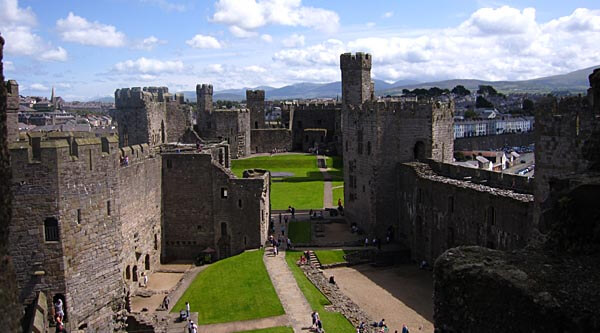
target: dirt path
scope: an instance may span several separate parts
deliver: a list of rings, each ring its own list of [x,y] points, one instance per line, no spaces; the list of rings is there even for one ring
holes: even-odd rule
[[[310,314],[312,310],[302,292],[298,286],[294,277],[285,260],[285,251],[281,251],[276,257],[270,250],[265,251],[264,261],[268,272],[270,276],[276,291],[284,308],[289,320],[289,325],[293,328],[295,333],[299,333],[308,330]]]
[[[433,286],[431,272],[418,270],[419,269],[410,265],[390,268],[374,268],[368,265],[360,265],[352,268],[346,267],[324,270],[327,277],[334,275],[337,283],[341,290],[374,319],[379,320],[384,318],[391,332],[395,330],[401,331],[403,324],[407,324],[411,332],[433,332],[433,304],[432,300]]]

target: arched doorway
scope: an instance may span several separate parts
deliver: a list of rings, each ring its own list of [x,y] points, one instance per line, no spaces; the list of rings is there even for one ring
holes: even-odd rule
[[[137,282],[138,280],[138,273],[137,266],[134,266],[132,272],[132,277],[134,282]]]
[[[144,262],[145,264],[145,270],[150,270],[150,255],[148,254],[146,254]]]
[[[125,272],[125,276],[126,280],[130,280],[131,278],[131,270],[130,266],[127,266]]]
[[[62,304],[61,307],[64,315],[63,318],[63,322],[68,320],[67,319],[66,302],[66,298],[63,294],[59,293],[58,293],[54,295],[52,299],[54,316],[56,316],[59,304],[59,299]]]

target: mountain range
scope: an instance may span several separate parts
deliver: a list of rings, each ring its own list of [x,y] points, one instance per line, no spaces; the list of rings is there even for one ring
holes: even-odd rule
[[[550,93],[554,92],[585,93],[589,86],[588,77],[598,65],[565,74],[550,76],[528,80],[514,81],[490,81],[471,79],[457,79],[429,82],[420,82],[412,80],[402,80],[392,83],[374,79],[376,95],[382,96],[389,95],[400,95],[403,89],[427,88],[436,87],[444,89],[451,89],[460,84],[472,91],[477,90],[479,85],[490,85],[500,92],[505,93]],[[240,101],[245,99],[245,90],[250,89],[261,89],[265,91],[266,98],[270,100],[292,99],[327,98],[341,97],[341,81],[327,83],[298,83],[278,88],[268,86],[214,91],[213,100],[225,100]],[[196,101],[196,91],[183,91],[185,98],[191,101]],[[113,101],[112,97],[102,97],[94,100]]]

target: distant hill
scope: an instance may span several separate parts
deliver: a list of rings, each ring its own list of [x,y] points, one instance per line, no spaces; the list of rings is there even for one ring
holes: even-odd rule
[[[471,90],[477,90],[479,85],[491,85],[497,90],[503,93],[513,93],[517,92],[528,93],[549,93],[558,91],[563,92],[567,91],[571,93],[585,93],[589,87],[588,76],[592,73],[594,68],[598,68],[599,66],[594,66],[565,74],[520,81],[488,81],[469,79],[458,79],[397,86],[391,89],[377,90],[377,95],[397,95],[401,94],[403,89],[408,89],[438,87],[444,89],[451,89],[457,85],[462,85]]]
[[[102,97],[95,97],[90,99],[89,102],[95,102],[110,103],[114,103],[114,96],[106,96]]]

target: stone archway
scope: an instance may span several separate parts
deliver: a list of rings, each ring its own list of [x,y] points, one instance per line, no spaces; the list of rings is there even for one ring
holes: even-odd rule
[[[144,262],[145,266],[145,270],[150,270],[150,255],[148,254],[146,254]]]

